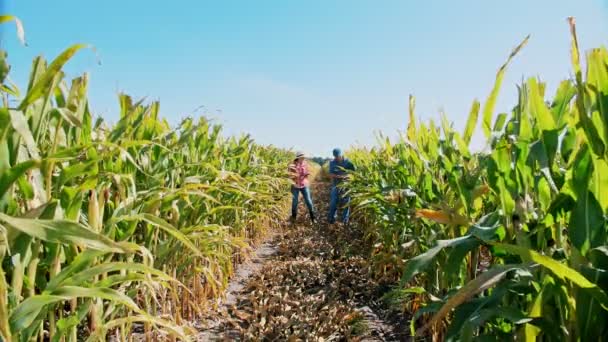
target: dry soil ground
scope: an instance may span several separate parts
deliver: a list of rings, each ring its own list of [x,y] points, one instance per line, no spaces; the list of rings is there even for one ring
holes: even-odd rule
[[[380,299],[383,290],[369,277],[369,267],[360,231],[357,227],[329,226],[325,220],[328,198],[328,183],[318,182],[313,185],[313,198],[319,214],[319,223],[312,225],[302,206],[295,225],[285,225],[281,231],[277,232],[256,250],[252,259],[239,267],[227,291],[226,297],[219,309],[211,314],[207,320],[201,324],[202,329],[198,341],[250,341],[401,341],[408,340],[405,321],[394,315],[388,314]]]

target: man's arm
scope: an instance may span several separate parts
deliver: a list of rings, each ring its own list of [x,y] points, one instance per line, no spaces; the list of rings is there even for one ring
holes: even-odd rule
[[[330,166],[330,173],[329,175],[330,179],[343,179],[347,178],[347,175],[342,175],[335,173],[335,169],[332,169]]]
[[[347,179],[349,178],[349,174],[347,173],[339,175],[339,174],[332,173],[332,171],[330,168],[330,178],[335,179]],[[346,171],[353,171],[355,170],[354,166],[351,162],[347,161],[342,169]]]

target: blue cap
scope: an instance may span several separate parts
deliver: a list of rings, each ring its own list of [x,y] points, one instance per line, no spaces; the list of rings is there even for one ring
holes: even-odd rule
[[[333,151],[333,156],[336,157],[341,157],[342,155],[342,150],[339,148],[334,148]]]

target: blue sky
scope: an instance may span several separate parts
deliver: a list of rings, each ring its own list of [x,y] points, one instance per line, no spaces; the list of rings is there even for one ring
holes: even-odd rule
[[[408,95],[416,95],[418,117],[438,119],[442,107],[458,129],[463,127],[473,98],[484,100],[491,89],[496,72],[514,46],[528,34],[532,35],[530,42],[509,69],[498,104],[498,110],[508,111],[515,102],[516,85],[523,77],[538,76],[549,83],[551,93],[559,81],[570,76],[567,16],[576,16],[581,47],[587,49],[605,44],[608,37],[608,6],[601,0],[520,0],[498,1],[479,0],[405,1],[310,0],[306,1],[220,1],[178,0],[170,2],[133,0],[88,2],[72,0],[43,1],[35,0],[1,0],[5,11],[18,16],[23,20],[29,47],[19,46],[12,27],[4,27],[3,43],[13,67],[13,78],[24,89],[32,57],[42,53],[50,60],[71,44],[79,42],[90,43],[97,48],[103,65],[97,65],[94,53],[86,51],[76,56],[65,69],[69,79],[87,71],[91,74],[90,100],[94,113],[115,123],[118,113],[117,91],[123,91],[135,96],[161,100],[161,113],[174,124],[187,115],[199,115],[203,112],[225,126],[225,134],[251,133],[258,142],[303,150],[314,155],[328,156],[333,146],[372,145],[378,130],[390,136],[406,128]],[[478,135],[473,144],[480,147],[484,142]]]

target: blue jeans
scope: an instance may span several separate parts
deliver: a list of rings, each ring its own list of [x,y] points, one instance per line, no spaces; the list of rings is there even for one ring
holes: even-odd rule
[[[306,205],[309,211],[311,218],[314,218],[314,207],[312,201],[310,187],[299,188],[292,186],[291,190],[293,195],[292,202],[292,218],[296,218],[297,214],[298,202],[299,198],[299,194],[302,193]]]
[[[339,206],[343,208],[342,215],[342,223],[348,223],[350,211],[349,203],[351,198],[345,195],[345,190],[339,188],[334,185],[331,189],[330,196],[330,205],[328,218],[328,222],[331,224],[335,223],[335,216]]]

